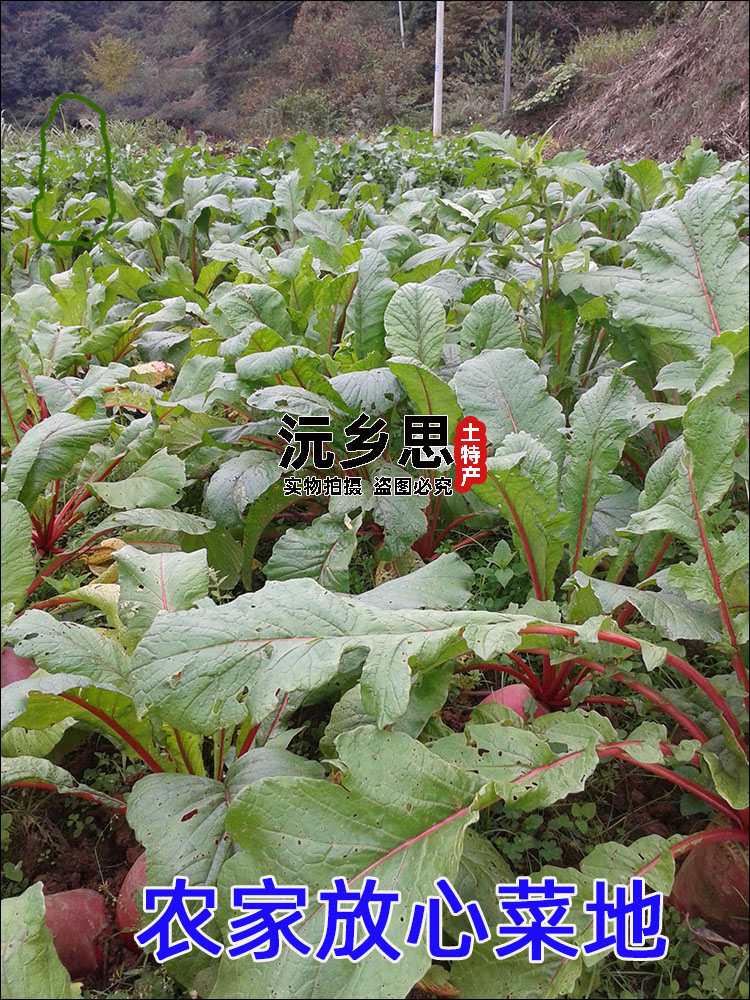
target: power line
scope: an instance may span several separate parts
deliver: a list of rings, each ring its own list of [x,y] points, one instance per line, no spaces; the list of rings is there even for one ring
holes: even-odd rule
[[[272,17],[254,31],[247,37],[252,37],[281,16],[287,13],[294,7],[299,5],[297,1],[280,0],[275,5],[254,18],[225,38],[211,45],[206,51],[206,55],[213,58],[225,51],[235,43],[232,39],[246,31],[256,23],[263,20],[280,7],[285,8],[279,11]]]

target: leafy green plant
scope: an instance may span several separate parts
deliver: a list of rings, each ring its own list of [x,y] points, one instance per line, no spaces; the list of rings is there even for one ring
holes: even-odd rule
[[[580,38],[571,51],[571,61],[578,65],[588,74],[605,75],[616,70],[620,70],[651,40],[656,30],[653,25],[646,24],[633,31],[622,31],[604,30]]]
[[[580,901],[603,870],[613,882],[643,875],[654,890],[669,892],[677,859],[698,844],[747,844],[747,259],[743,164],[724,164],[694,143],[676,163],[589,164],[580,150],[547,157],[547,143],[484,132],[434,146],[429,136],[397,130],[337,146],[302,135],[222,159],[206,149],[150,151],[137,158],[114,149],[118,215],[109,233],[91,251],[45,247],[30,230],[34,159],[23,150],[3,154],[3,640],[39,669],[4,689],[3,781],[60,792],[125,814],[145,852],[149,884],[168,885],[177,874],[220,889],[271,873],[304,870],[312,896],[336,874],[353,880],[366,869],[402,893],[403,914],[443,876],[474,892],[490,913],[494,884],[534,858],[533,874],[558,874],[554,834],[580,840]],[[312,986],[306,964],[291,954],[273,965],[192,955],[169,966],[177,981],[200,995],[299,995],[406,995],[431,965],[421,945],[399,963],[325,966]],[[538,835],[540,811],[586,789],[601,760],[613,760],[662,779],[726,825],[627,845],[608,842],[585,798]],[[405,416],[446,415],[451,440],[459,418],[473,414],[488,430],[487,480],[465,494],[383,497],[373,487],[382,473],[415,479],[421,470],[399,465]],[[284,415],[325,420],[338,476],[351,422],[382,418],[390,437],[383,458],[361,470],[361,495],[286,494],[279,429]],[[473,996],[560,996],[592,982],[580,963],[497,961],[484,945],[450,969],[450,984]],[[47,218],[57,234],[99,230],[103,195],[92,145],[53,148]],[[546,712],[527,722],[499,702],[477,705],[452,733],[440,717],[468,674],[475,686],[510,679],[523,683]],[[113,749],[81,781],[49,757],[73,726],[105,736]],[[526,837],[500,852],[486,833],[501,826],[510,811]],[[573,914],[582,941],[587,919],[581,908]],[[310,459],[295,474],[320,479]],[[452,475],[448,462],[426,477]]]
[[[567,60],[559,66],[547,72],[541,82],[545,85],[540,87],[536,81],[532,84],[528,85],[518,98],[513,101],[511,109],[516,114],[527,114],[549,108],[553,108],[558,105],[570,90],[573,83],[581,73],[581,67],[572,60]],[[533,87],[532,93],[526,93]]]

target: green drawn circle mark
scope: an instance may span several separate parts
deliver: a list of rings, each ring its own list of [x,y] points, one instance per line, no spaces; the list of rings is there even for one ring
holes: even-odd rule
[[[56,98],[45,121],[41,127],[41,153],[38,176],[39,193],[32,202],[32,225],[35,233],[41,241],[52,246],[73,246],[91,248],[99,240],[106,235],[113,223],[116,207],[112,177],[111,149],[107,132],[105,111],[97,104],[83,95],[72,93],[65,93]],[[51,240],[40,231],[37,215],[37,204],[45,195],[44,169],[47,145],[47,129],[52,123],[56,113],[62,102],[67,99],[73,99],[83,102],[99,115],[101,134],[105,153],[106,181],[109,209],[105,226],[92,241],[72,240]]]

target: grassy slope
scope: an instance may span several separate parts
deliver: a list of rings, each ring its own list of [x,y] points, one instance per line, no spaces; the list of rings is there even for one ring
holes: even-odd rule
[[[650,41],[624,66],[600,78],[588,76],[568,100],[562,111],[557,110],[553,135],[562,147],[583,146],[593,151],[598,159],[608,160],[617,155],[673,159],[695,135],[703,137],[704,143],[717,151],[722,158],[736,159],[748,154],[748,17],[750,6],[747,2],[710,2],[690,9],[684,18],[662,26]]]

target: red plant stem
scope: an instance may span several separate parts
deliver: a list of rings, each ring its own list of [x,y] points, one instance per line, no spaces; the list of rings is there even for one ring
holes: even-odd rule
[[[55,607],[67,604],[71,604],[80,603],[80,599],[61,596],[36,603],[25,608],[25,611],[34,610],[42,610],[49,607]]]
[[[98,799],[95,795],[86,792],[70,790],[62,791],[53,784],[39,781],[22,780],[9,783],[11,787],[25,787],[45,790],[55,792],[59,794],[65,794],[85,799],[118,813],[125,813],[127,807],[115,807],[107,806]]]
[[[738,722],[729,705],[707,678],[684,660],[668,652],[666,658],[667,664],[693,682],[709,699],[723,716],[725,720],[732,730],[747,757],[747,748]],[[623,636],[607,631],[599,631],[599,637],[601,641],[607,641],[620,644],[641,652],[640,643],[628,636]]]
[[[176,728],[173,729],[176,742],[185,766],[188,774],[193,774],[195,773],[191,765],[189,758],[182,740],[181,732]]]
[[[566,689],[562,693],[562,698],[569,697],[575,688],[582,683],[589,671],[588,667],[583,667],[572,681],[571,681],[566,685]]]
[[[260,722],[250,729],[245,738],[237,754],[237,758],[242,756],[250,749],[260,727]]]
[[[454,821],[463,817],[474,807],[472,803],[448,816],[398,845],[372,863],[347,881],[350,886],[375,869],[381,864],[402,851],[407,851],[414,845]],[[673,853],[680,853],[695,844],[687,842],[733,840],[742,840],[747,838],[748,832],[735,826],[733,830],[704,831],[670,848]],[[581,755],[583,751],[579,750],[560,758],[550,763],[539,766],[514,779],[512,783],[520,783],[534,777],[542,772],[562,764]],[[610,751],[620,750],[621,744],[597,746],[597,751],[602,756],[614,756]],[[659,862],[659,855],[633,877],[639,876]],[[677,776],[665,768],[666,775],[671,781]],[[739,823],[739,817],[732,811],[731,817],[735,825]],[[638,766],[638,762],[624,754],[628,761]],[[705,792],[700,786],[695,786],[698,791]],[[724,806],[723,800],[718,801]]]
[[[3,407],[9,420],[11,427],[13,433],[17,443],[21,440],[19,434],[12,416],[11,410],[4,389],[0,388],[0,392],[2,396]]]
[[[453,551],[456,551],[461,548],[474,543],[484,537],[488,535],[492,534],[492,529],[487,529],[469,537],[453,546]],[[438,558],[434,554],[432,558]]]
[[[77,549],[68,552],[64,552],[55,560],[51,564],[41,571],[27,589],[27,597],[31,595],[44,580],[48,576],[55,572],[59,567],[83,554],[91,548],[94,541],[109,534],[113,528],[97,532],[90,536],[87,542]]]
[[[543,665],[542,670],[542,689],[544,693],[544,700],[547,700],[547,693],[551,687],[555,684],[556,678],[556,674],[551,662],[551,658],[549,653],[543,653],[542,656]]]
[[[720,337],[721,329],[714,311],[713,305],[706,286],[701,267],[698,255],[690,240],[690,245],[694,258],[698,276],[704,296],[706,300],[711,316],[714,325],[715,335]]]
[[[625,452],[624,452],[622,457],[636,472],[641,480],[645,480],[646,474],[638,462],[631,456]]]
[[[470,804],[436,823],[395,847],[347,881],[350,886],[393,856],[403,851],[407,851],[415,844],[424,839],[455,820],[461,818],[474,807]]]
[[[221,780],[222,770],[223,770],[224,752],[226,729],[222,727],[221,731],[216,776],[218,780]]]
[[[130,341],[114,356],[113,361],[119,361],[123,357],[132,349],[133,343],[137,336],[139,330],[136,330],[136,333]]]
[[[593,456],[589,461],[584,495],[583,500],[580,520],[578,528],[578,533],[575,553],[572,566],[573,575],[577,570],[580,554],[585,532],[585,521],[588,508],[588,501],[592,468],[593,464]]]
[[[749,689],[748,675],[741,657],[736,637],[729,614],[719,576],[704,528],[703,522],[694,487],[691,469],[688,465],[687,470],[688,481],[695,514],[702,545],[719,603],[722,622],[728,634],[734,651],[732,659],[734,669],[740,683],[747,693]]]
[[[531,678],[526,674],[518,671],[506,664],[480,664],[463,667],[455,671],[454,674],[466,673],[475,670],[486,670],[504,673],[514,677],[520,681],[530,686]],[[535,687],[539,687],[538,683],[534,677]]]
[[[673,539],[673,535],[668,534],[659,549],[656,556],[649,567],[644,577],[644,580],[650,578],[657,569],[668,549]],[[624,628],[634,609],[632,605],[628,601],[617,620],[618,627]]]
[[[573,662],[584,665],[589,671],[593,671],[600,675],[610,677],[617,682],[622,683],[644,696],[673,718],[694,738],[698,739],[703,744],[708,742],[709,738],[699,725],[668,699],[653,688],[618,670],[612,670],[597,662],[584,658],[576,658]]]
[[[264,740],[262,745],[265,746],[272,734],[276,726],[287,703],[289,697],[289,693],[285,693],[279,708],[275,717]]]
[[[164,770],[134,736],[125,729],[110,715],[75,695],[68,693],[62,693],[60,697],[82,708],[96,717],[111,729],[156,773],[160,773]]]
[[[741,824],[738,814],[722,798],[689,779],[660,764],[649,763],[637,760],[629,755],[626,751],[619,747],[603,745],[596,748],[599,756],[609,756],[634,765],[668,780],[677,786],[699,798],[727,816],[737,825]]]
[[[554,685],[548,693],[548,698],[553,699],[557,696],[573,669],[576,663],[576,659],[570,659],[561,664],[557,671]],[[565,693],[569,696],[570,689]],[[547,651],[540,650],[540,654]]]
[[[705,694],[722,715],[736,737],[746,756],[748,752],[739,724],[729,705],[707,678],[685,661],[671,653],[667,653],[666,660],[667,664],[691,681]],[[537,625],[531,624],[521,629],[521,634],[538,635],[550,635],[576,639],[578,632],[573,628],[560,625]],[[598,639],[603,642],[608,642],[641,652],[641,643],[632,637],[601,629],[598,634]]]
[[[153,258],[157,274],[161,275],[161,269],[159,263],[158,258],[154,250],[151,239],[150,237],[147,242]]]
[[[243,435],[242,440],[247,440],[253,443],[273,449],[281,452],[284,450],[284,446],[259,438]]]
[[[532,683],[539,686],[538,680],[531,666],[517,654],[510,652],[504,654],[521,669]]]
[[[56,524],[63,524],[67,527],[66,519],[68,515],[74,512],[88,497],[90,491],[87,484],[93,481],[100,482],[106,478],[117,466],[125,458],[125,453],[112,460],[103,473],[94,480],[95,472],[90,475],[82,486],[78,488],[70,499],[60,512],[56,520]],[[56,535],[59,539],[65,528]]]
[[[481,512],[471,512],[458,518],[449,524],[434,541],[433,548],[436,549],[443,540],[450,532],[454,528],[459,524],[468,519],[473,517],[480,516]],[[442,494],[438,499],[438,500],[442,500]],[[436,521],[437,517],[433,519]]]
[[[507,493],[499,483],[497,483],[498,488],[515,523],[517,531],[521,540],[527,564],[530,573],[535,595],[538,600],[545,600],[547,595],[542,588],[537,571],[531,549],[520,519]]]
[[[53,522],[55,520],[59,495],[61,484],[61,480],[58,478],[55,482],[55,486],[53,496],[51,513],[50,518]]]

